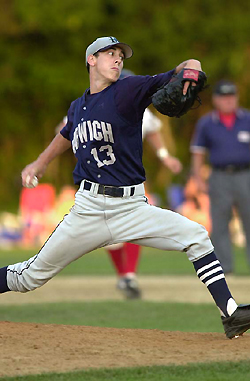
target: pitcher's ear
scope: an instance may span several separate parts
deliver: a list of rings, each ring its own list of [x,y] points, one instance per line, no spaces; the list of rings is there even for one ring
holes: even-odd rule
[[[96,59],[95,55],[92,55],[92,54],[88,56],[87,61],[88,65],[93,67],[95,65]]]

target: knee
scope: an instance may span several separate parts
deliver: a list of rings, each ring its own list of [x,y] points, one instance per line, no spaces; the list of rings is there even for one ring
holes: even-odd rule
[[[47,282],[47,279],[38,279],[34,277],[30,276],[27,272],[24,275],[7,273],[7,283],[10,290],[13,291],[24,293],[26,293],[30,291],[34,291],[36,289],[40,287]]]
[[[27,261],[8,266],[7,277],[7,283],[10,290],[24,293],[35,290],[43,285],[56,274],[62,269],[51,265],[45,262],[38,257],[40,256],[35,256]]]
[[[213,246],[210,238],[206,229],[201,225],[195,222],[194,221],[191,227],[190,225],[190,231],[186,234],[190,234],[189,239],[190,244],[186,248],[184,251],[186,251],[189,259],[190,261],[194,261],[201,257],[214,251],[214,247]]]

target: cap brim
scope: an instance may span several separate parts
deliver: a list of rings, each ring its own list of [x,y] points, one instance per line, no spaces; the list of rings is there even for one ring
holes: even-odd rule
[[[214,87],[213,94],[216,95],[233,95],[237,94],[237,88],[235,84],[230,82],[220,82]]]
[[[224,96],[229,95],[235,95],[238,93],[236,92],[232,92],[234,91],[230,92],[213,92],[213,95],[223,96],[226,95]]]
[[[108,50],[108,49],[113,47],[116,46],[120,47],[124,53],[125,59],[131,58],[133,54],[133,50],[132,49],[128,44],[122,43],[118,42],[120,43],[114,44],[109,45],[104,48],[97,50],[100,51],[104,51]]]

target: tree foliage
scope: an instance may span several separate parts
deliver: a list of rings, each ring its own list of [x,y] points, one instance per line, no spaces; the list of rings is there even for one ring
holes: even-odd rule
[[[85,65],[85,49],[97,36],[114,35],[121,41],[127,42],[134,48],[134,57],[126,62],[126,67],[139,74],[153,74],[169,70],[188,58],[196,58],[202,61],[203,70],[207,72],[211,86],[220,78],[229,78],[236,81],[240,89],[242,105],[247,108],[250,103],[250,75],[247,70],[250,57],[250,45],[249,41],[250,29],[250,3],[246,0],[241,0],[240,4],[231,0],[205,0],[201,2],[197,0],[181,0],[177,2],[172,0],[122,0],[0,0],[0,56],[1,60],[0,73],[0,109],[1,113],[0,168],[1,173],[0,204],[2,208],[18,200],[21,185],[20,172],[27,163],[34,160],[54,136],[55,127],[65,114],[72,100],[82,95],[88,84],[88,77]],[[203,106],[199,109],[178,120],[171,120],[172,129],[177,141],[177,154],[188,168],[189,163],[189,144],[194,125],[199,117],[211,107],[210,102],[211,88],[202,94]],[[66,154],[49,167],[45,180],[54,182],[58,187],[67,182],[72,182],[71,175],[74,164],[73,154]],[[150,178],[153,177],[155,161],[148,168]]]

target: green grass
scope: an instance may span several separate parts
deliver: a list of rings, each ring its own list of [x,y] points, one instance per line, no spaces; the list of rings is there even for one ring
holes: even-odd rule
[[[1,320],[17,322],[32,322],[48,324],[61,324],[124,328],[156,329],[173,331],[198,332],[223,332],[218,310],[213,304],[203,304],[163,303],[143,301],[125,301],[58,303],[49,303],[25,305],[0,306],[0,312]],[[235,363],[199,364],[184,366],[163,366],[117,369],[104,369],[58,374],[49,374],[14,377],[4,377],[0,380],[43,381],[100,381],[131,381],[135,380],[152,381],[199,381],[244,381],[249,378],[250,370],[250,365],[249,361]],[[191,275],[196,276],[192,265],[187,259],[185,253],[168,252],[147,248],[143,248],[139,270],[139,274],[144,275]],[[113,275],[114,271],[109,258],[105,250],[100,249],[74,262],[61,272],[62,275]],[[35,254],[35,251],[7,250],[9,251],[0,251],[0,267],[27,259]],[[249,269],[247,265],[244,250],[237,248],[235,252],[236,266],[236,275],[249,275]]]
[[[156,329],[172,331],[209,332],[223,332],[223,330],[218,310],[213,304],[204,304],[164,303],[160,303],[144,301],[105,301],[106,302],[60,303],[40,304],[8,306],[0,306],[0,312],[1,320],[17,322],[31,322],[51,324],[62,324],[122,328]]]
[[[107,381],[135,381],[139,380],[148,381],[227,381],[245,381],[249,379],[250,367],[249,361],[243,361],[235,363],[228,362],[205,364],[194,364],[183,366],[158,366],[134,368],[102,369],[67,373],[61,374],[55,373],[17,377],[8,377],[0,378],[3,381],[19,380],[24,381]]]
[[[144,275],[162,275],[166,274],[181,275],[195,275],[193,268],[185,253],[175,252],[166,252],[159,250],[146,247],[142,249],[142,253],[138,271],[139,274]],[[114,275],[114,270],[107,252],[103,249],[99,249],[82,257],[65,268],[59,275]],[[24,250],[17,249],[15,250],[0,251],[0,267],[25,260],[36,254],[35,250],[24,251]],[[241,248],[235,248],[236,275],[250,275],[250,270],[248,264],[247,266],[245,251]]]

